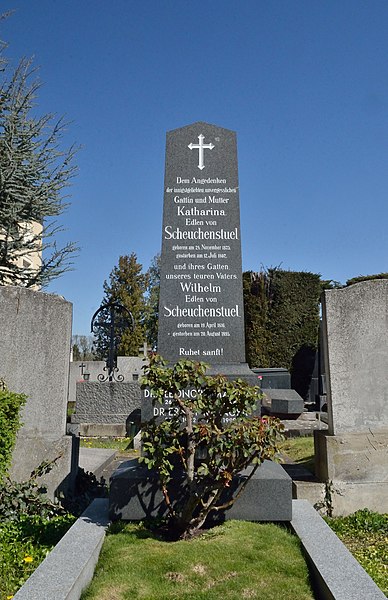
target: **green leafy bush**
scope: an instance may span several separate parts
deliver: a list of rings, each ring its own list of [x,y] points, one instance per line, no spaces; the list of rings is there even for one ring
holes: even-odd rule
[[[55,461],[44,461],[32,472],[29,480],[24,482],[11,481],[6,475],[8,470],[17,432],[21,424],[19,415],[21,407],[25,404],[26,396],[10,392],[0,379],[0,600],[8,600],[16,592],[37,567],[51,549],[60,539],[75,520],[74,516],[67,514],[61,506],[50,501],[45,494],[47,489],[38,482],[38,478],[50,471]]]
[[[327,518],[326,521],[333,530],[349,549],[362,566],[387,596],[388,594],[388,581],[387,577],[388,563],[388,514],[381,514],[364,509],[345,517]]]
[[[7,472],[11,461],[12,453],[15,444],[17,432],[20,426],[20,410],[26,401],[26,396],[9,391],[2,380],[0,380],[0,481]]]
[[[11,597],[21,586],[63,536],[76,519],[71,515],[56,516],[49,520],[47,518],[36,515],[34,516],[20,515],[18,520],[0,520],[0,600],[5,600]]]
[[[162,403],[166,394],[171,401],[170,411],[174,416],[161,422],[153,419],[143,427],[143,448],[146,455],[141,458],[149,468],[157,471],[169,513],[169,529],[180,538],[190,537],[203,525],[210,512],[223,510],[231,505],[243,490],[259,465],[266,459],[272,459],[278,451],[278,445],[282,438],[280,433],[282,426],[278,420],[273,418],[261,419],[252,415],[256,401],[260,396],[260,389],[250,386],[241,380],[229,381],[221,375],[213,377],[205,375],[207,365],[184,360],[178,362],[172,367],[167,367],[165,362],[159,355],[153,355],[145,369],[141,387],[148,387],[153,397]],[[177,468],[183,470],[185,477],[183,500],[172,500],[170,492],[173,475]],[[231,487],[233,476],[252,464],[254,465],[249,478],[245,479],[231,497],[225,500],[225,494]],[[187,398],[180,392],[185,389],[196,389],[195,398]]]
[[[51,549],[61,538],[74,521],[76,517],[65,512],[61,505],[54,503],[45,495],[47,490],[37,482],[37,478],[50,471],[53,466],[53,462],[44,462],[32,472],[29,480],[24,482],[15,482],[5,477],[0,483],[0,600],[5,600],[11,597],[37,567]]]
[[[23,516],[39,515],[45,518],[65,514],[64,510],[61,506],[50,501],[45,494],[47,489],[40,485],[35,479],[31,479],[25,482],[16,482],[4,477],[4,479],[0,484],[0,519],[12,521],[18,521]]]
[[[60,504],[54,503],[46,496],[47,488],[38,482],[38,478],[50,472],[58,458],[51,461],[43,461],[31,474],[29,480],[22,482],[15,482],[6,477],[0,483],[0,519],[11,520],[18,520],[24,515],[37,515],[41,517],[48,518],[57,515],[63,515],[67,514]]]

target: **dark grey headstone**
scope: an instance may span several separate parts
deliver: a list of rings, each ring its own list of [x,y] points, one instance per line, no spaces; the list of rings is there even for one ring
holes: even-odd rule
[[[279,389],[279,388],[284,389],[291,388],[291,376],[287,369],[283,368],[251,368],[258,378],[260,387],[263,389],[268,389],[272,388]]]
[[[161,269],[158,352],[171,363],[184,358],[204,361],[211,365],[220,364],[245,363],[244,320],[243,307],[239,199],[236,136],[235,132],[202,122],[198,122],[167,133],[163,223]]]
[[[217,516],[217,522],[232,519],[258,521],[290,521],[292,517],[292,483],[291,479],[281,466],[270,461],[264,461],[247,485],[244,491],[231,508],[221,512]],[[167,508],[155,472],[149,470],[135,459],[122,464],[112,476],[110,484],[109,507],[109,515],[112,520],[142,520],[147,517],[161,517],[167,515]],[[184,477],[182,472],[181,477],[174,477],[174,488],[170,496],[173,499],[179,499],[183,492]],[[247,475],[248,469],[236,476],[232,482],[231,491]],[[221,501],[225,501],[229,498],[225,496]]]

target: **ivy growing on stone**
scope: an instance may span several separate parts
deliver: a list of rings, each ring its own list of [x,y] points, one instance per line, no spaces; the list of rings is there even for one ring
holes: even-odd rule
[[[0,483],[7,472],[11,462],[12,454],[16,439],[17,432],[20,426],[20,411],[26,401],[26,396],[9,391],[6,386],[4,380],[0,379]]]

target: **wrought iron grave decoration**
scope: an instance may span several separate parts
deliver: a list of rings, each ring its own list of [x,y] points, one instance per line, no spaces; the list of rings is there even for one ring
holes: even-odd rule
[[[109,343],[109,350],[106,365],[103,370],[107,372],[107,374],[100,373],[97,377],[98,381],[103,382],[107,381],[111,382],[113,381],[120,382],[124,381],[124,375],[118,374],[117,359],[117,349],[121,341],[122,336],[125,330],[134,328],[134,321],[132,313],[118,301],[113,301],[102,305],[94,314],[91,321],[91,332],[96,334],[102,329]]]

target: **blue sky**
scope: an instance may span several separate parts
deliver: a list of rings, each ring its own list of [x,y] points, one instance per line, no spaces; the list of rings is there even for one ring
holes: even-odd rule
[[[34,56],[43,84],[36,106],[39,113],[55,112],[71,121],[64,143],[82,145],[76,161],[80,170],[69,191],[71,206],[59,219],[66,230],[59,241],[76,241],[82,247],[73,270],[52,283],[48,289],[74,303],[73,333],[88,334],[91,317],[103,298],[102,285],[121,255],[135,252],[146,269],[161,246],[165,132],[201,120],[237,131],[238,142],[243,270],[258,270],[263,265],[320,273],[325,278],[345,282],[349,277],[387,271],[388,175],[388,3],[384,0],[222,0],[197,1],[179,0],[5,0],[1,10],[16,9],[12,17],[0,23],[0,37],[10,43],[6,55],[15,63],[23,56]]]

